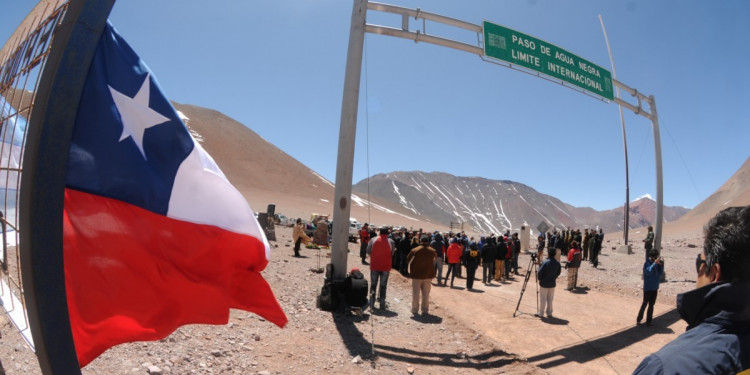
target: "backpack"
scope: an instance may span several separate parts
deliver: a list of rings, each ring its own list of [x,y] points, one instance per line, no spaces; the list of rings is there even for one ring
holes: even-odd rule
[[[345,279],[344,284],[344,288],[345,304],[352,307],[363,307],[367,305],[368,301],[367,290],[368,292],[368,283],[361,271],[353,269]]]
[[[329,263],[326,267],[326,273],[323,286],[320,294],[317,299],[317,303],[316,304],[319,309],[327,311],[331,311],[335,309],[338,303],[337,298],[332,281],[333,269],[333,265]]]

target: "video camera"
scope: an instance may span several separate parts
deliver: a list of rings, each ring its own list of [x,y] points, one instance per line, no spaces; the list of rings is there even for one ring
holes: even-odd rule
[[[532,252],[531,254],[530,252],[531,258],[532,260],[536,260],[537,256],[537,254]]]

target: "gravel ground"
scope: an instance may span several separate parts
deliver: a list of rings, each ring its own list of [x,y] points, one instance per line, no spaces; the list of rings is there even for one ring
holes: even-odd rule
[[[354,317],[341,311],[331,313],[316,309],[315,299],[323,282],[323,275],[310,270],[327,264],[326,250],[303,250],[303,258],[292,258],[291,228],[277,228],[272,259],[264,274],[289,318],[289,323],[283,330],[253,314],[237,310],[232,311],[229,324],[221,326],[197,325],[184,326],[160,341],[122,344],[109,350],[82,370],[83,374],[345,374],[353,373],[416,374],[472,373],[545,374],[551,371],[534,366],[514,353],[512,349],[486,338],[476,326],[457,320],[445,306],[433,305],[430,312],[435,315],[412,317],[410,311],[411,283],[396,272],[391,273],[388,292],[389,309]],[[606,239],[598,270],[585,262],[580,272],[587,286],[615,297],[640,298],[642,257],[615,253],[618,240]],[[667,279],[660,287],[660,297],[664,302],[693,287],[695,274],[693,261],[701,239],[667,239],[663,242]],[[0,316],[0,374],[41,374],[36,358],[25,345],[4,316]],[[358,265],[358,244],[350,244],[349,267],[361,267],[369,280],[367,266]],[[563,271],[558,284],[566,277]],[[644,251],[636,245],[634,251]]]

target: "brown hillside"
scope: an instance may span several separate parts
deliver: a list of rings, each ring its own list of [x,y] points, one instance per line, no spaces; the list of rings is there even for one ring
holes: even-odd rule
[[[334,192],[333,184],[286,153],[265,140],[246,126],[217,111],[192,105],[173,103],[175,107],[189,118],[188,125],[194,136],[215,160],[227,177],[246,198],[255,211],[265,212],[268,204],[276,204],[276,212],[285,214],[290,217],[300,217],[307,220],[312,213],[331,215]],[[375,199],[370,199],[376,206],[368,211],[366,206],[354,202],[350,215],[362,222],[370,222],[411,227],[422,227],[428,220],[407,212],[401,207],[391,207],[388,203]],[[426,224],[435,229],[444,229],[440,224]],[[360,196],[364,200],[367,196]]]
[[[333,195],[333,187],[304,165],[284,152],[263,139],[258,134],[236,121],[217,111],[196,106],[174,103],[175,107],[189,117],[188,126],[194,136],[215,160],[227,177],[248,200],[255,211],[265,212],[268,203],[279,204],[272,197],[282,195],[289,205],[297,206],[301,204],[309,206],[318,202],[325,203],[321,199],[331,200]],[[301,210],[293,216],[309,217],[309,210]],[[282,212],[290,211],[278,206],[277,211]]]
[[[665,224],[665,230],[671,233],[680,234],[695,231],[701,231],[703,227],[710,218],[723,209],[728,207],[750,205],[750,158],[748,158],[740,168],[718,189],[710,196],[677,221]]]

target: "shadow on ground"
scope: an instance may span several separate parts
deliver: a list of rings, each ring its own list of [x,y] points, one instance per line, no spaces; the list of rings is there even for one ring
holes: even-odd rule
[[[407,363],[411,365],[438,366],[442,366],[454,368],[473,368],[477,369],[498,368],[516,362],[523,361],[518,358],[501,350],[496,349],[483,353],[471,356],[445,352],[432,352],[418,351],[407,348],[399,348],[386,345],[375,344],[376,356],[380,358]]]
[[[554,317],[544,317],[540,319],[545,323],[555,325],[568,325],[570,321],[563,319],[559,318],[552,316]]]
[[[583,363],[600,358],[608,354],[622,349],[656,334],[674,333],[669,326],[680,320],[679,314],[675,308],[654,318],[654,327],[642,326],[633,326],[602,337],[584,341],[574,345],[558,349],[528,358],[528,362],[545,369],[552,368],[572,362]]]
[[[438,324],[442,323],[443,319],[441,317],[429,314],[424,314],[420,315],[412,315],[411,319],[421,323],[430,324]]]
[[[589,289],[587,288],[585,289],[575,289],[571,291],[570,292],[574,294],[588,294],[587,290]]]
[[[338,309],[332,313],[335,325],[351,357],[360,356],[363,360],[372,361],[383,358],[392,361],[412,365],[437,366],[444,366],[448,368],[470,368],[479,369],[496,368],[517,362],[525,362],[514,355],[501,350],[493,349],[486,352],[474,355],[468,355],[464,353],[431,351],[418,351],[412,349],[379,344],[374,345],[375,352],[374,357],[372,352],[373,346],[355,324],[369,319],[369,315],[354,316],[346,314],[343,309]],[[427,324],[437,324],[442,322],[442,318],[432,315],[417,315],[412,317],[415,321]],[[374,361],[372,367],[377,365]]]
[[[373,315],[377,316],[386,317],[394,317],[398,316],[398,313],[394,311],[385,309],[372,309],[370,313]]]

